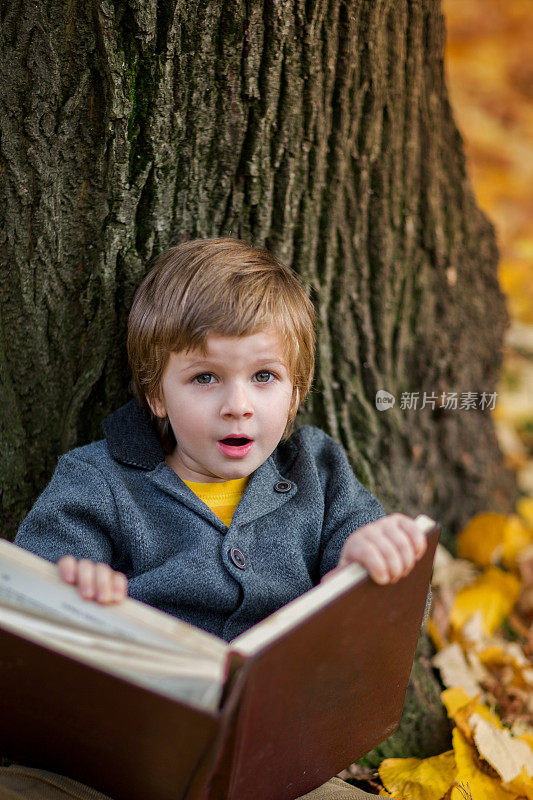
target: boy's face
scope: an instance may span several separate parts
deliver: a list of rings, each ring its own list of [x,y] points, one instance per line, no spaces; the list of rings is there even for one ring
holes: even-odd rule
[[[268,458],[279,442],[285,430],[293,397],[293,383],[288,373],[284,353],[278,336],[272,328],[261,332],[241,337],[208,336],[206,342],[207,351],[205,355],[199,349],[171,354],[162,381],[159,401],[149,402],[153,412],[160,417],[168,416],[177,441],[175,449],[166,461],[182,479],[201,482],[218,482],[248,476]]]

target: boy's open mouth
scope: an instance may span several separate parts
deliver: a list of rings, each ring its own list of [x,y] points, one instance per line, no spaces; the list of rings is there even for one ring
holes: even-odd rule
[[[230,436],[220,440],[224,444],[228,446],[237,447],[246,445],[253,440],[246,437],[236,437]]]
[[[225,456],[233,458],[241,458],[247,455],[251,450],[255,441],[247,437],[229,436],[217,441],[217,444],[219,449]]]

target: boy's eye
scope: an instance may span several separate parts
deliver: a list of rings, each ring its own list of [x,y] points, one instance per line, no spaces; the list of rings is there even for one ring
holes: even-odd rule
[[[204,373],[198,375],[193,378],[193,381],[201,385],[207,385],[211,383],[215,380],[214,376],[210,373]]]
[[[260,371],[255,374],[255,378],[257,382],[263,383],[267,383],[274,379],[273,373],[267,370],[263,371]]]

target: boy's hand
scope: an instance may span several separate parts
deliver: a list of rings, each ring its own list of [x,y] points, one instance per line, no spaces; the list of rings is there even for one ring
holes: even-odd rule
[[[418,559],[422,556],[426,549],[426,537],[410,517],[400,513],[393,513],[366,525],[351,534],[344,544],[340,555],[338,567],[354,562],[362,565],[376,582],[381,584],[394,583],[409,573]]]
[[[61,577],[65,582],[78,586],[78,591],[84,599],[93,600],[103,605],[122,602],[127,596],[128,582],[125,575],[110,568],[106,563],[95,563],[86,559],[78,560],[71,556],[63,556],[57,563]]]

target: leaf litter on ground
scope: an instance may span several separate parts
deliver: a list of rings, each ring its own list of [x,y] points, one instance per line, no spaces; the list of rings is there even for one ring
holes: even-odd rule
[[[477,514],[457,537],[457,559],[439,547],[432,584],[433,598],[428,630],[436,649],[433,664],[439,671],[443,685],[442,701],[453,724],[453,750],[427,759],[385,759],[378,770],[384,789],[382,795],[404,800],[459,800],[471,796],[473,800],[533,800],[533,665],[531,661],[533,632],[533,503],[526,498],[517,506],[517,514],[507,516],[490,512]]]

